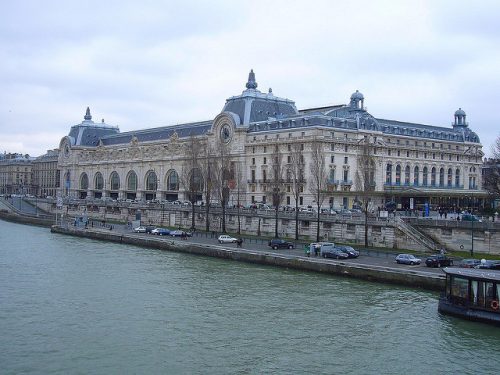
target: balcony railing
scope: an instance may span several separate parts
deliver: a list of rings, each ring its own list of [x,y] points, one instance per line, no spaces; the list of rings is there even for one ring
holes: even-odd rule
[[[442,189],[464,189],[464,185],[448,185],[443,184],[441,185],[437,184],[433,185],[431,184],[417,183],[419,184],[413,183],[402,183],[392,182],[394,183],[385,182],[383,187],[417,187],[421,188]],[[477,185],[476,188],[477,190]],[[472,189],[474,188],[469,188]]]

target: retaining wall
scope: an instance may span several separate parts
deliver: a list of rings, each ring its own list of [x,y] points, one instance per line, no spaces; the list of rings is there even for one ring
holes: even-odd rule
[[[84,230],[71,227],[65,228],[58,226],[51,226],[52,232],[112,242],[123,243],[139,246],[186,253],[260,264],[345,276],[372,281],[384,282],[432,290],[442,290],[444,286],[444,275],[433,275],[415,270],[397,269],[388,267],[351,264],[342,261],[326,260],[261,251],[226,248],[222,246],[206,244],[202,245],[179,240],[170,239],[166,240],[161,238],[115,233],[111,231],[91,229]]]

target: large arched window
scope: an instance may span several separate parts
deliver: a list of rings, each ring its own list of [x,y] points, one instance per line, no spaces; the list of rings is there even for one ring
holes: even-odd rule
[[[99,172],[98,171],[95,175],[94,180],[94,189],[97,190],[102,190],[104,186],[104,182],[102,174]]]
[[[120,179],[118,173],[115,171],[111,173],[110,180],[110,190],[111,190],[115,191],[120,189]]]
[[[460,169],[457,168],[455,172],[455,186],[458,187],[460,186]]]
[[[408,164],[405,168],[405,182],[404,180],[405,185],[409,185],[410,183],[410,167]]]
[[[452,175],[453,173],[452,168],[450,168],[448,169],[447,180],[447,186],[450,187],[452,186],[453,182],[453,175]]]
[[[395,179],[396,185],[400,185],[401,183],[401,167],[402,166],[398,165],[396,167],[396,181]]]
[[[80,179],[80,183],[79,185],[81,190],[87,190],[89,185],[89,182],[87,174],[84,172],[83,174],[82,172]]]
[[[414,168],[414,175],[413,184],[414,186],[418,186],[419,184],[419,168],[420,167],[416,166]]]
[[[386,184],[392,184],[392,164],[387,164],[386,171]]]
[[[150,171],[147,173],[145,186],[147,191],[156,191],[157,189],[157,176],[155,172],[154,171]]]
[[[167,179],[167,190],[170,191],[178,191],[179,189],[179,178],[177,172],[174,170],[173,170],[169,172]]]
[[[136,191],[137,189],[137,176],[135,172],[134,171],[130,171],[127,177],[127,190],[130,191]]]
[[[431,172],[431,186],[435,186],[436,184],[436,168],[434,167],[432,167]]]
[[[440,168],[439,175],[439,186],[442,187],[444,186],[444,168]]]
[[[428,167],[425,166],[423,169],[423,185],[426,186],[428,185]]]

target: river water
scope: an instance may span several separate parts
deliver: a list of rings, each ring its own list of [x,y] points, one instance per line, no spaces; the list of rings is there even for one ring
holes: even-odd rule
[[[54,234],[47,229],[0,221],[0,374],[438,374],[495,374],[500,367],[500,328],[439,315],[437,311],[437,293],[322,275],[95,241]]]

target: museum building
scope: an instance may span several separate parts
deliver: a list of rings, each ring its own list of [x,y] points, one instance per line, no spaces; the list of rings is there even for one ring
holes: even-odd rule
[[[301,178],[304,182],[297,200],[300,206],[315,205],[315,196],[311,188],[312,143],[320,142],[326,175],[324,207],[350,208],[358,202],[366,186],[359,181],[360,158],[369,143],[372,162],[370,201],[371,207],[381,207],[387,202],[394,202],[402,208],[418,208],[426,203],[433,205],[466,207],[481,205],[485,195],[481,185],[482,146],[478,137],[470,128],[463,109],[456,110],[452,126],[434,126],[377,118],[368,113],[364,105],[365,97],[357,90],[351,96],[348,104],[298,110],[294,101],[273,95],[271,88],[266,92],[259,91],[254,72],[250,71],[244,92],[227,99],[222,111],[211,120],[124,132],[104,122],[94,122],[88,107],[83,122],[71,127],[70,133],[60,141],[58,165],[60,172],[59,196],[77,198],[107,198],[119,200],[158,201],[191,200],[181,175],[192,152],[190,148],[194,137],[205,151],[218,144],[225,145],[232,170],[236,167],[242,171],[242,178],[235,184],[233,170],[227,186],[229,192],[228,204],[236,204],[236,190],[244,196],[237,201],[244,205],[254,202],[268,202],[274,152],[278,150],[283,157],[282,204],[295,206],[295,201],[290,174],[292,150],[298,145],[301,151]],[[209,184],[201,182],[200,186],[208,188]],[[201,191],[197,198],[202,199]]]

